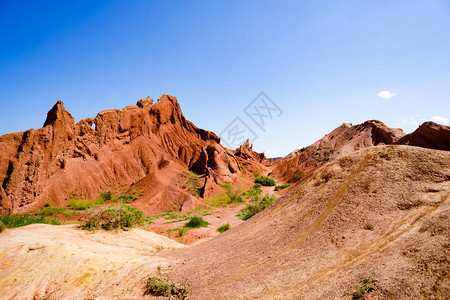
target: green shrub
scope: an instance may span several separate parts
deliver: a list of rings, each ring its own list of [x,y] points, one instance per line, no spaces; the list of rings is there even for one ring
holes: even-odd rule
[[[45,217],[56,214],[61,213],[62,213],[68,209],[63,207],[58,207],[44,206],[38,213],[38,215],[41,215]]]
[[[182,228],[175,228],[169,229],[167,230],[169,238],[170,238],[171,232],[177,231],[178,232],[176,237],[182,237],[186,234],[189,229],[190,228],[184,227],[180,227]]]
[[[110,230],[119,228],[126,229],[131,228],[144,223],[144,216],[143,212],[133,207],[126,205],[116,207],[108,207],[99,209],[95,209],[91,210],[85,215],[81,219],[81,223],[80,227],[83,229],[93,230],[100,229]]]
[[[210,199],[206,199],[205,202],[207,204],[216,207],[225,207],[229,205],[235,205],[244,202],[243,194],[241,190],[238,189],[234,192],[231,186],[227,187],[226,185],[221,185],[226,188],[227,188],[227,190],[224,194],[217,195]]]
[[[113,200],[115,193],[116,192],[109,191],[105,191],[100,193],[100,197],[102,197],[105,201],[112,200]]]
[[[360,281],[360,286],[352,295],[352,299],[365,299],[365,295],[368,293],[372,292],[376,289],[375,288],[374,286],[375,280],[370,277],[366,277]]]
[[[182,187],[187,190],[190,194],[196,197],[199,197],[198,184],[198,176],[195,172],[189,171],[190,172],[185,172],[185,181]]]
[[[290,186],[290,184],[286,183],[287,184],[279,185],[275,186],[275,191],[278,191],[286,188]]]
[[[226,224],[225,224],[221,226],[218,228],[217,229],[218,232],[222,233],[230,229],[230,225],[228,223]]]
[[[250,199],[258,196],[262,192],[261,188],[261,184],[259,183],[255,183],[253,187],[249,188],[245,194],[246,197]]]
[[[160,296],[169,297],[169,299],[186,299],[188,293],[186,287],[178,287],[174,284],[155,276],[151,276],[153,277],[148,278],[146,285],[144,295]]]
[[[68,212],[64,212],[64,216],[67,217],[71,217],[78,213],[79,212],[71,211],[66,211]]]
[[[25,214],[23,215],[8,215],[0,216],[0,222],[1,222],[8,228],[13,228],[20,227],[32,224],[39,223],[55,225],[60,225],[61,223],[59,220],[55,219],[46,218],[45,216],[41,215],[35,215]]]
[[[264,186],[275,186],[276,184],[276,182],[274,180],[264,176],[258,175],[253,182],[258,183]]]
[[[0,221],[0,233],[4,231],[6,228],[6,226],[2,223],[4,222]]]
[[[85,210],[93,207],[99,205],[104,204],[105,201],[104,198],[103,198],[99,196],[95,199],[91,200],[81,199],[75,198],[71,199],[68,205],[68,207],[69,207],[76,210]]]
[[[238,215],[242,220],[246,220],[264,209],[277,199],[275,196],[272,196],[266,195],[261,198],[257,199],[257,201],[254,201],[254,204],[250,204],[241,210],[239,215]]]
[[[138,192],[134,189],[131,194],[127,194],[123,192],[121,193],[117,199],[113,199],[113,202],[120,202],[124,204],[131,203],[129,202],[137,200],[138,197],[136,195],[137,193]]]
[[[211,224],[207,222],[202,219],[202,218],[198,216],[194,216],[190,218],[189,223],[188,221],[185,225],[185,227],[191,228],[195,228],[206,227]]]
[[[220,186],[228,190],[232,189],[232,186],[230,184],[226,183],[227,184],[221,184]]]

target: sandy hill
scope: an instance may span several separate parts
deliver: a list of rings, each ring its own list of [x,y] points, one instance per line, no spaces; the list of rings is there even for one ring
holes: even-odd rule
[[[450,152],[403,146],[370,147],[341,158],[330,164],[259,214],[235,228],[205,243],[177,251],[167,257],[181,259],[181,263],[171,268],[171,275],[179,280],[190,280],[193,299],[350,299],[353,292],[359,288],[363,279],[370,281],[375,290],[369,293],[370,299],[417,299],[422,298],[445,299],[450,292],[449,268]]]

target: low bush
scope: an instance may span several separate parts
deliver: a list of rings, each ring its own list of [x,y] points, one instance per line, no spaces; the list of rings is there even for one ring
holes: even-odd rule
[[[63,207],[58,207],[44,206],[38,213],[38,215],[41,215],[45,217],[56,214],[65,212],[68,209]]]
[[[272,179],[269,178],[265,176],[257,175],[254,181],[256,183],[262,184],[260,185],[265,186],[275,186],[276,184],[276,182]]]
[[[275,186],[275,191],[278,191],[286,188],[290,186],[290,184],[286,183],[287,184],[279,185]]]
[[[99,196],[95,199],[91,200],[74,198],[69,201],[68,207],[77,210],[85,210],[93,207],[99,205],[104,204],[105,201],[104,198],[103,198]]]
[[[80,228],[90,230],[102,229],[109,230],[116,229],[120,228],[125,230],[136,226],[144,224],[144,216],[143,212],[133,207],[126,205],[116,207],[108,207],[99,209],[95,209],[91,210],[85,215],[81,219],[81,223]]]
[[[245,193],[245,196],[249,199],[251,199],[255,197],[256,196],[257,198],[262,191],[261,188],[261,184],[259,183],[255,183],[253,187],[249,188]]]
[[[196,197],[199,197],[198,182],[198,176],[195,172],[189,171],[190,172],[185,172],[184,177],[185,177],[185,181],[182,187],[187,190],[190,194]]]
[[[245,201],[243,197],[244,193],[240,190],[239,189],[235,190],[229,185],[222,185],[222,187],[224,187],[228,190],[224,193],[219,195],[217,195],[210,199],[206,199],[205,202],[207,204],[216,207],[225,207],[229,205],[235,205],[241,203]]]
[[[169,299],[186,299],[188,292],[185,287],[178,287],[172,283],[155,276],[153,276],[148,278],[146,285],[144,295],[160,296],[169,297]]]
[[[119,202],[125,204],[129,203],[132,201],[138,200],[137,199],[138,197],[136,196],[137,192],[135,189],[134,189],[131,194],[127,194],[123,192],[122,192],[117,199],[113,199],[113,202]]]
[[[15,228],[37,223],[56,225],[60,225],[61,223],[59,220],[47,218],[45,216],[41,215],[35,215],[26,214],[22,215],[8,215],[0,216],[0,221],[4,224],[6,228]]]
[[[0,221],[0,233],[4,231],[6,228],[6,226],[2,223],[4,222]]]
[[[243,220],[246,220],[250,218],[267,207],[278,198],[274,197],[276,196],[272,196],[266,195],[261,198],[260,198],[256,201],[254,201],[254,204],[250,204],[241,210],[239,215],[237,216]]]
[[[65,213],[64,211],[64,216],[66,217],[70,217],[74,216],[74,215],[79,213],[80,212],[70,211],[66,211]]]
[[[217,229],[218,232],[222,233],[230,229],[230,225],[228,223],[226,224],[225,224],[221,226],[218,228]]]
[[[113,200],[115,193],[116,192],[109,191],[105,191],[100,193],[100,197],[102,197],[105,201],[112,200]]]
[[[177,236],[175,237],[183,237],[187,232],[189,228],[185,227],[180,227],[182,228],[174,228],[166,230],[168,231],[168,236],[170,239],[171,232],[177,231]]]
[[[194,216],[190,218],[189,223],[188,221],[185,225],[185,227],[190,228],[195,228],[206,227],[211,224],[203,220],[204,219],[198,216]]]
[[[374,285],[375,281],[375,280],[370,277],[369,277],[362,279],[360,282],[360,286],[352,295],[352,299],[365,299],[366,294],[374,291],[375,289]]]

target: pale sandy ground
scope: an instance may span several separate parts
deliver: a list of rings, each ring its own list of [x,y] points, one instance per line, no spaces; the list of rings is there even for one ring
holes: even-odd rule
[[[167,260],[159,257],[155,254],[164,249],[180,248],[185,246],[165,237],[140,229],[134,229],[127,231],[108,232],[103,230],[92,232],[78,229],[72,225],[58,226],[42,224],[35,224],[15,229],[8,229],[0,234],[0,299],[99,299],[103,298],[112,299],[119,296],[133,299],[142,297],[145,278],[156,271],[158,267],[164,268],[169,264]]]

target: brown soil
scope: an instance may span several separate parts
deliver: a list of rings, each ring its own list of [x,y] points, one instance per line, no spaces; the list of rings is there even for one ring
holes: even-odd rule
[[[350,298],[360,285],[360,280],[369,277],[375,280],[373,292],[369,293],[369,298],[409,299],[428,298],[446,299],[450,291],[449,262],[450,157],[448,152],[401,146],[381,146],[366,149],[340,159],[329,165],[310,179],[297,186],[287,195],[262,212],[241,225],[207,242],[172,253],[166,257],[170,259],[181,259],[180,263],[170,268],[171,277],[190,281],[192,299],[319,299]]]

